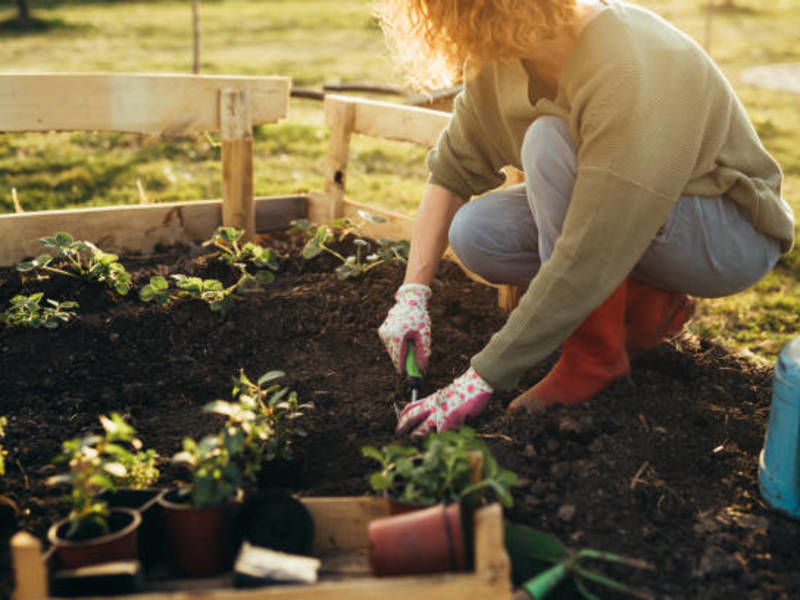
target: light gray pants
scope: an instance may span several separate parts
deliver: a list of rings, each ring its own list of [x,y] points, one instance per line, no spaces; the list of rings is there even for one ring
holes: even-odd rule
[[[520,154],[527,182],[476,198],[459,209],[450,227],[449,238],[452,249],[468,268],[491,282],[516,284],[525,288],[551,254],[564,222],[576,178],[577,153],[566,122],[556,117],[545,116],[537,119],[527,130]],[[667,222],[640,259],[631,276],[657,287],[701,297],[719,297],[739,292],[759,281],[776,263],[780,255],[780,242],[756,231],[734,202],[726,197],[681,196],[671,212]]]

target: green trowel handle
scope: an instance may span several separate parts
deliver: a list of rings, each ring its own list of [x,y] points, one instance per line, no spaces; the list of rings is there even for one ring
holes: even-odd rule
[[[409,340],[407,343],[407,352],[405,360],[405,367],[407,378],[407,382],[411,388],[416,388],[420,386],[422,379],[422,375],[417,364],[415,350],[413,341]]]

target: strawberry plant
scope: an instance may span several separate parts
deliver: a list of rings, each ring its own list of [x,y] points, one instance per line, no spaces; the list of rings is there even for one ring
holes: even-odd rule
[[[97,498],[102,492],[115,490],[118,485],[127,485],[130,474],[125,464],[130,464],[132,454],[142,449],[141,441],[135,437],[135,430],[116,412],[109,417],[99,416],[103,430],[103,434],[92,434],[63,442],[62,452],[54,461],[67,463],[68,469],[66,473],[50,477],[46,482],[51,485],[66,484],[72,487],[64,500],[72,506],[68,519],[69,525],[66,535],[67,539],[84,539],[107,533],[109,511],[107,503]]]
[[[194,298],[206,302],[211,310],[225,316],[232,308],[236,291],[251,292],[260,290],[258,277],[243,271],[239,279],[233,285],[226,287],[218,279],[204,279],[178,274],[171,276],[175,283],[175,289],[171,289],[169,281],[161,276],[151,277],[148,284],[144,285],[139,291],[139,298],[145,302],[153,302],[160,306],[167,307],[180,298]]]
[[[105,252],[89,241],[75,240],[69,233],[60,232],[52,237],[39,238],[39,243],[44,247],[55,251],[55,255],[47,253],[38,256],[32,260],[19,263],[16,268],[22,273],[39,270],[85,280],[102,282],[122,296],[130,291],[132,278],[123,265],[118,262],[118,255]]]
[[[72,319],[76,314],[72,309],[78,308],[78,303],[73,301],[58,302],[51,299],[46,299],[46,306],[40,306],[43,298],[43,293],[39,292],[29,296],[17,295],[11,298],[9,308],[0,315],[0,321],[8,326],[36,328],[43,327],[50,329],[57,328],[60,324],[65,323]]]
[[[257,269],[253,276],[261,284],[269,283],[275,279],[273,273],[277,271],[279,267],[276,254],[273,250],[252,242],[240,243],[245,231],[231,227],[218,227],[210,239],[203,242],[203,246],[212,245],[220,251],[219,260],[245,273],[249,263]]]
[[[500,468],[490,450],[479,440],[471,428],[463,427],[457,431],[447,431],[427,436],[422,448],[391,443],[380,450],[370,446],[362,447],[362,455],[375,460],[381,464],[381,470],[370,475],[370,484],[375,491],[385,493],[391,498],[404,503],[416,505],[428,505],[463,501],[475,505],[479,500],[479,491],[485,490],[493,494],[503,506],[509,507],[514,503],[509,489],[517,482],[517,475],[511,471]],[[483,466],[480,480],[476,482],[471,481],[471,467],[470,452],[480,452],[483,457]]]
[[[366,223],[387,223],[385,218],[358,211],[359,221],[354,221],[348,217],[334,220],[331,226],[315,224],[305,219],[292,221],[292,230],[305,236],[307,240],[301,255],[307,259],[312,259],[325,251],[342,262],[334,271],[341,280],[360,277],[372,269],[386,262],[393,260],[407,261],[409,244],[406,240],[398,241],[382,238],[377,241],[377,250],[369,254],[369,242],[356,235]],[[334,241],[342,242],[352,235],[355,252],[346,256],[330,247]]]
[[[305,436],[307,432],[296,424],[296,420],[303,415],[303,410],[314,406],[309,403],[299,403],[296,392],[289,392],[288,388],[276,384],[265,385],[285,375],[280,371],[269,371],[254,382],[245,373],[241,369],[238,378],[234,378],[233,401],[216,400],[206,405],[203,410],[225,416],[226,422],[222,432],[224,445],[232,455],[240,456],[243,474],[252,481],[257,481],[258,472],[264,463],[277,459],[292,460],[292,443],[295,438]]]

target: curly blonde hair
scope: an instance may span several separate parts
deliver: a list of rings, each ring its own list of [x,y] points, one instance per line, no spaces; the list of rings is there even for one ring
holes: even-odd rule
[[[375,13],[379,20],[391,52],[413,87],[421,89],[433,89],[457,82],[468,57],[470,71],[475,71],[488,62],[509,60],[529,56],[540,40],[553,38],[561,28],[572,23],[575,16],[576,0],[374,0]]]

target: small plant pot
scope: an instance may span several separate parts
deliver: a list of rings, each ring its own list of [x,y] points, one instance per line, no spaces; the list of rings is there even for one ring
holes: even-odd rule
[[[389,513],[391,516],[404,514],[428,508],[431,505],[412,504],[399,501],[387,496],[386,498],[388,503]]]
[[[230,569],[234,553],[232,538],[232,522],[237,502],[233,500],[218,506],[198,509],[178,496],[177,489],[160,496],[159,502],[163,510],[165,530],[173,569],[180,575],[192,577],[202,577],[214,575]]]
[[[374,574],[379,576],[402,575],[466,570],[468,563],[461,508],[460,504],[456,503],[446,506],[442,504],[404,514],[377,519],[369,523],[368,534],[370,545],[370,560]]]
[[[123,488],[112,492],[108,490],[98,497],[107,503],[110,508],[120,507],[134,509],[140,513],[142,520],[138,535],[139,557],[146,572],[152,570],[163,558],[164,537],[163,532],[163,512],[158,500],[167,490],[152,488],[137,489],[129,488]]]
[[[109,529],[111,533],[97,537],[81,540],[69,540],[64,537],[69,526],[68,519],[64,519],[53,524],[48,531],[48,540],[54,547],[58,564],[63,568],[73,568],[106,562],[125,560],[136,560],[138,553],[138,530],[141,523],[141,517],[137,511],[125,508],[112,508],[109,517]]]

